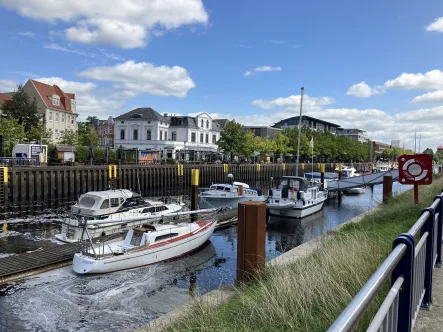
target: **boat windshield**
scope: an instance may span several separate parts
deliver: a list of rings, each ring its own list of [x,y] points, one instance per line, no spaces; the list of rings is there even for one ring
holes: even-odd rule
[[[293,187],[297,192],[300,188],[300,180],[298,179],[282,179],[278,187],[278,189],[282,189],[286,187],[292,188]]]
[[[80,198],[79,204],[81,207],[88,208],[92,208],[94,205],[96,201],[97,200],[93,197],[89,196],[84,196]]]
[[[230,188],[228,187],[223,186],[219,185],[212,185],[210,188],[210,190],[217,190],[226,191],[230,191]]]

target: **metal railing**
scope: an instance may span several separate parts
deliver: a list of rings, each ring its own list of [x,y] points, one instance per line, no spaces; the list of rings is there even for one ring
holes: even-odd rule
[[[430,309],[432,302],[432,276],[434,267],[441,267],[441,249],[443,224],[442,220],[443,212],[443,191],[434,201],[430,207],[423,209],[421,216],[408,232],[400,235],[393,243],[393,250],[328,330],[330,332],[353,331],[387,280],[391,280],[391,288],[375,316],[372,320],[367,330],[372,332],[379,331],[402,331],[409,332],[413,329],[420,308]]]
[[[6,157],[0,157],[0,166],[5,166],[9,167],[18,166],[38,166],[40,165],[37,158],[26,158]]]

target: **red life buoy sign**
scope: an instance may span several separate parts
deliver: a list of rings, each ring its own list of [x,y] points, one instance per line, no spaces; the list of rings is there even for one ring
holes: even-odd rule
[[[399,182],[402,184],[416,184],[427,185],[432,183],[432,157],[427,154],[419,154],[417,155],[403,155],[398,158],[399,166]]]

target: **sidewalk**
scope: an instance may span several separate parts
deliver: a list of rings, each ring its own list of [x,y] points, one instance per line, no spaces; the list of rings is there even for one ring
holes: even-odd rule
[[[432,290],[433,302],[431,310],[425,310],[421,309],[419,312],[416,323],[414,328],[414,332],[439,332],[443,331],[443,268],[434,268],[433,273],[433,286]]]

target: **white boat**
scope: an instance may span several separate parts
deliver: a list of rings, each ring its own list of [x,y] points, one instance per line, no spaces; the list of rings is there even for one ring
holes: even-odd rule
[[[378,162],[375,166],[374,171],[378,173],[379,172],[386,172],[390,170],[389,164],[379,163]]]
[[[209,189],[200,193],[198,197],[199,208],[204,209],[226,207],[231,209],[235,209],[238,207],[238,203],[246,201],[265,201],[265,199],[260,188],[250,187],[248,184],[240,182],[233,182],[233,184],[212,184]]]
[[[152,225],[144,224],[140,227],[128,230],[124,240],[114,240],[109,242],[97,243],[93,243],[91,240],[84,242],[80,253],[75,253],[73,261],[73,268],[74,272],[81,274],[106,273],[149,265],[173,259],[190,253],[200,248],[208,241],[214,230],[216,225],[216,220],[165,225],[153,224]]]
[[[327,189],[328,187],[328,182],[338,180],[338,175],[337,173],[325,172],[324,175],[324,181],[323,188],[325,192],[327,191],[328,197],[329,198],[331,198],[337,196],[337,192],[333,191],[333,192],[328,191]],[[321,173],[319,172],[310,172],[308,173],[304,173],[304,178],[308,179],[309,183],[313,185],[317,185],[320,189],[321,187]]]
[[[351,166],[352,167],[347,166],[343,166],[342,169],[342,179],[346,179],[354,177],[360,176],[355,168]],[[350,188],[344,189],[344,193],[347,194],[364,194],[365,192],[365,188],[363,187],[352,187],[354,188]],[[338,167],[336,167],[335,171],[338,171]]]
[[[324,202],[327,198],[327,194],[325,191],[321,191],[318,186],[309,184],[306,178],[294,176],[283,176],[278,181],[277,187],[269,190],[269,195],[266,204],[270,214],[272,215],[292,217],[297,218],[302,218],[315,213],[322,209]]]
[[[63,242],[76,242],[80,240],[82,236],[84,222],[88,220],[109,220],[109,223],[94,225],[88,225],[88,232],[92,238],[105,235],[119,231],[124,229],[133,227],[138,221],[117,224],[112,222],[116,219],[139,217],[152,217],[173,214],[182,210],[183,205],[177,204],[165,204],[159,201],[152,201],[142,198],[139,194],[123,189],[89,192],[80,196],[76,204],[71,207],[71,211],[68,217],[63,219],[61,233],[54,235],[56,239]],[[152,223],[160,219],[150,219]]]

